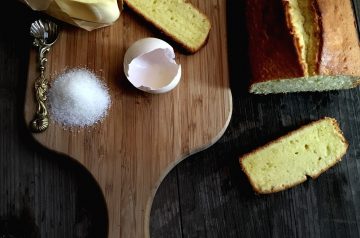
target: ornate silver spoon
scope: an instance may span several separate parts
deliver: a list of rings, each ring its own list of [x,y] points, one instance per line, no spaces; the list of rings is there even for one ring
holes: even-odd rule
[[[58,37],[58,27],[55,23],[48,21],[38,20],[31,24],[30,30],[30,34],[34,37],[33,45],[38,47],[39,51],[38,56],[40,75],[35,82],[35,97],[37,106],[36,111],[34,118],[31,122],[30,127],[33,132],[43,132],[48,128],[49,124],[48,112],[46,106],[46,95],[48,87],[48,81],[45,76],[46,62],[47,62],[46,53],[48,53],[52,45],[54,44]]]

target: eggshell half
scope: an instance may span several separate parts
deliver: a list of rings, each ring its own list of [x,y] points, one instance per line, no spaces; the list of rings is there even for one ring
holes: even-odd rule
[[[155,38],[145,38],[135,42],[126,52],[124,58],[124,72],[129,81],[138,89],[151,93],[164,93],[169,91],[176,87],[181,78],[181,65],[178,65],[175,60],[175,53],[172,47],[165,41]]]

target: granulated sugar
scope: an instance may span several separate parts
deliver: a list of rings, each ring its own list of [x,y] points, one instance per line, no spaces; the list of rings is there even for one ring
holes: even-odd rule
[[[106,116],[111,100],[107,89],[103,83],[99,80],[95,74],[86,69],[72,69],[60,75],[54,80],[48,93],[48,99],[50,114],[53,120],[65,126],[71,127],[72,126],[81,127],[90,126],[99,121]]]

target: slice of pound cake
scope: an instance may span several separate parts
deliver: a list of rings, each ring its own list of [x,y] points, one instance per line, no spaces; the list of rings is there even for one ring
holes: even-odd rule
[[[130,8],[167,35],[189,52],[194,53],[200,49],[205,44],[208,37],[211,26],[209,19],[189,2],[184,0],[125,0],[126,5]]]
[[[277,192],[289,188],[305,181],[308,176],[315,178],[340,161],[347,150],[348,144],[342,133],[336,120],[332,118],[324,118],[305,126],[282,137],[241,157],[240,162],[242,169],[246,174],[255,191],[262,194]]]

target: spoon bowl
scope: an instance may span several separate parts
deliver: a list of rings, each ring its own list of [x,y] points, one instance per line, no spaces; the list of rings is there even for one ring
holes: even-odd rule
[[[36,42],[37,46],[42,45],[50,45],[54,44],[58,37],[58,26],[53,22],[42,20],[38,20],[34,22],[33,22],[30,28],[30,33],[34,38],[34,45]]]

